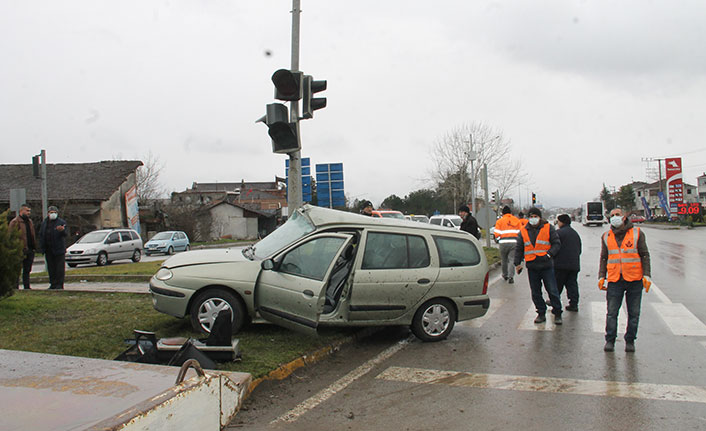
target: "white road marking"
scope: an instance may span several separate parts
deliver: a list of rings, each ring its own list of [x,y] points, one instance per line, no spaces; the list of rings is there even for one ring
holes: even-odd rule
[[[592,332],[604,333],[605,331],[607,308],[606,302],[595,301],[597,302],[591,302],[591,312]],[[618,334],[627,328],[627,322],[628,316],[625,302],[623,302],[618,314],[618,326],[617,330]]]
[[[450,386],[534,392],[554,393],[610,397],[631,398],[702,403],[706,403],[706,388],[698,386],[624,382],[557,378],[547,377],[503,375],[434,370],[400,367],[390,367],[378,376],[377,379],[418,384],[442,384]]]
[[[372,359],[366,362],[318,393],[301,403],[285,414],[272,421],[271,424],[279,422],[294,422],[301,416],[327,400],[359,378],[371,371],[377,365],[389,358],[402,349],[410,342],[411,337],[388,348]]]
[[[499,298],[495,299],[491,299],[489,308],[485,315],[481,317],[461,322],[458,323],[458,326],[463,326],[468,327],[479,328],[507,301],[507,299],[503,298]]]
[[[681,303],[653,303],[652,305],[670,329],[675,335],[698,336],[706,336],[706,326]]]
[[[547,310],[546,315],[547,320],[543,323],[539,324],[535,324],[534,320],[537,316],[535,305],[531,305],[527,312],[523,317],[523,319],[517,329],[524,330],[551,331],[555,329],[555,326],[553,322],[553,315],[551,312],[551,307],[548,306]]]
[[[649,295],[650,293],[654,293],[657,297],[661,303],[671,304],[672,302],[658,287],[653,281],[650,288],[650,291],[646,293],[643,293],[643,295]]]

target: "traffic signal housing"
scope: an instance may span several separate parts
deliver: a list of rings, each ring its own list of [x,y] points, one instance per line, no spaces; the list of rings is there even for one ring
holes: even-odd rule
[[[279,69],[273,73],[271,79],[275,87],[275,99],[287,101],[296,101],[302,98],[303,73],[284,69]]]
[[[268,133],[272,141],[272,149],[274,153],[284,154],[299,151],[301,147],[299,128],[298,122],[289,122],[287,107],[284,104],[276,103],[266,105],[266,115],[257,120],[257,122],[262,122],[266,124],[268,128]]]
[[[36,178],[41,178],[40,167],[40,155],[36,155],[32,157],[33,176]]]
[[[327,98],[315,98],[312,96],[316,93],[323,91],[327,89],[327,80],[314,80],[312,76],[308,75],[304,75],[303,79],[302,98],[302,119],[311,119],[315,110],[325,108],[327,104]]]
[[[536,194],[534,193],[532,193],[532,203],[533,205],[536,204]]]

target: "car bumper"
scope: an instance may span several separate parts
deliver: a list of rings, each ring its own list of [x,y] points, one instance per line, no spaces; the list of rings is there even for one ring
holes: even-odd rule
[[[168,249],[168,246],[163,246],[165,247],[156,247],[144,248],[145,253],[166,253]]]
[[[76,264],[85,263],[95,263],[97,260],[97,254],[89,255],[84,254],[78,255],[67,254],[65,256],[65,261],[68,263],[78,263]]]
[[[194,290],[176,287],[152,277],[150,281],[150,292],[152,296],[153,306],[157,311],[180,318],[184,317],[187,313],[189,302],[194,293]]]
[[[453,298],[458,312],[457,321],[461,321],[468,320],[484,316],[487,312],[489,308],[490,302],[488,295],[479,295],[475,296],[470,296]]]

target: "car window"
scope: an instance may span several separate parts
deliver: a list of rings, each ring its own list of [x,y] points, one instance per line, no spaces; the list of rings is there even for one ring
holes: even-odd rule
[[[172,234],[173,233],[167,232],[161,232],[153,236],[151,240],[168,240],[171,238]]]
[[[307,216],[303,216],[297,210],[289,220],[256,244],[254,248],[254,255],[260,258],[265,258],[310,233],[314,231],[315,227],[310,221]]]
[[[280,266],[280,271],[291,274],[319,280],[323,279],[332,261],[345,240],[344,238],[328,237],[321,237],[305,243],[288,252],[283,259]]]
[[[469,266],[477,265],[480,261],[480,256],[478,250],[471,241],[464,239],[433,236],[435,243],[439,252],[440,263],[440,267]]]
[[[105,238],[107,233],[103,232],[92,232],[83,236],[78,242],[81,243],[97,243],[102,242]]]
[[[116,243],[120,241],[120,238],[118,233],[117,232],[113,232],[108,236],[107,241],[109,243]]]
[[[130,234],[133,240],[137,240],[140,239],[139,235],[134,231],[130,231]]]
[[[122,241],[127,242],[132,241],[132,238],[129,232],[120,232],[120,234]]]
[[[463,221],[461,218],[462,217],[453,217],[450,219],[452,224],[455,226],[459,226],[461,225]]]
[[[441,223],[441,219],[437,218],[434,218],[430,220],[430,224],[436,225],[440,225]]]
[[[414,268],[425,267],[429,265],[429,254],[426,242],[422,237],[410,235],[383,233],[370,232],[367,237],[364,255],[362,265],[362,269],[387,269]]]
[[[454,227],[453,223],[449,220],[448,219],[444,219],[443,222],[443,226],[448,227]]]

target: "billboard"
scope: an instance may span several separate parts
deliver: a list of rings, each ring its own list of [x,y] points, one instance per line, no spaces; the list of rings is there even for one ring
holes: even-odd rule
[[[136,190],[136,186],[132,186],[125,194],[126,209],[127,213],[128,227],[135,230],[136,232],[140,233],[140,229],[139,212],[138,202]]]
[[[682,158],[665,158],[666,177],[666,181],[668,193],[670,208],[674,211],[679,203],[683,203],[683,193]]]
[[[319,206],[331,208],[346,206],[344,191],[343,163],[334,163],[332,164],[316,164],[316,171],[317,195],[317,201]]]

